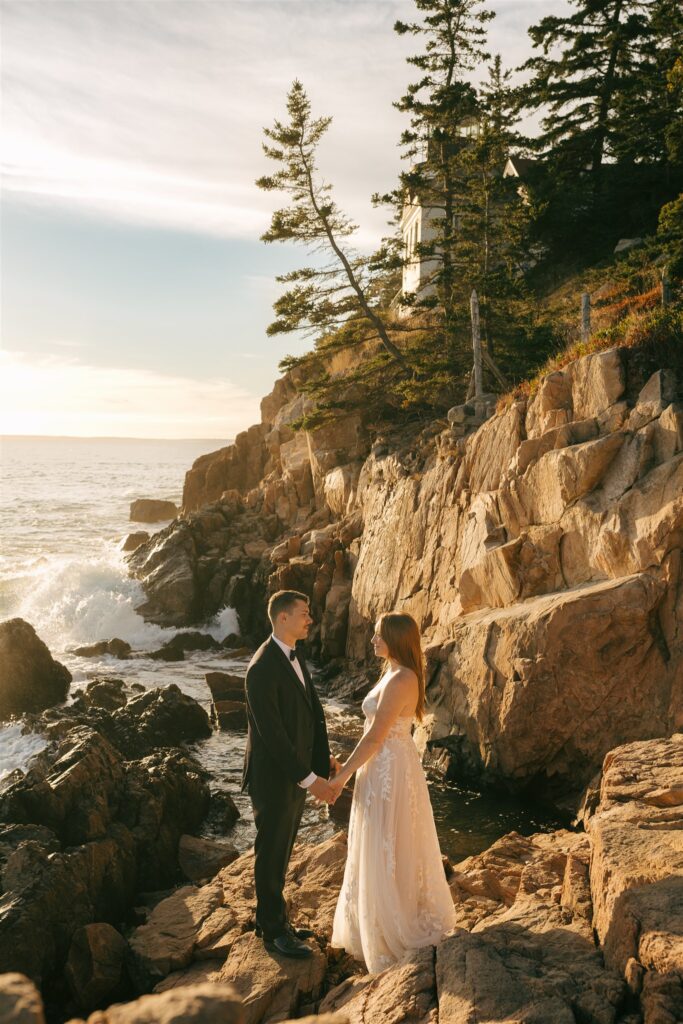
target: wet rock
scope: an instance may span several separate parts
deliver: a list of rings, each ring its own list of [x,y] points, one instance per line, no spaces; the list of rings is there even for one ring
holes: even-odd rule
[[[72,677],[67,668],[52,658],[48,649],[30,624],[19,618],[15,618],[0,623],[0,720],[27,712],[35,712],[59,703],[66,699]]]
[[[205,674],[205,680],[214,701],[228,700],[246,702],[244,677],[232,673],[213,671]]]
[[[144,756],[156,747],[166,747],[199,740],[212,734],[208,714],[197,701],[185,694],[174,684],[149,690],[134,684],[128,688],[121,680],[94,680],[71,704],[49,710],[30,720],[31,728],[57,740],[69,735],[76,726],[94,730],[109,741],[120,753],[131,760]]]
[[[54,760],[46,774],[31,773],[5,791],[0,798],[0,815],[5,822],[43,825],[53,830],[64,844],[76,845],[104,837],[121,804],[124,788],[125,772],[120,754],[105,738],[87,727],[75,727],[58,746]]]
[[[25,976],[15,972],[0,975],[0,1020],[5,1024],[45,1024],[42,1000],[39,992],[33,983]]]
[[[178,868],[178,847],[180,836],[185,833],[195,833],[206,816],[210,800],[210,792],[205,771],[195,759],[183,751],[173,748],[165,750],[158,750],[138,761],[130,762],[127,766],[125,797],[120,817],[135,839],[138,862],[138,888],[152,890],[170,884],[176,879]]]
[[[97,922],[87,925],[75,932],[72,938],[65,970],[65,974],[69,987],[78,1007],[87,1012],[123,998],[128,994],[125,962],[127,943],[120,933],[108,923]]]
[[[0,901],[0,970],[20,970],[51,992],[58,984],[74,932],[92,923],[122,921],[133,904],[136,888],[154,888],[174,882],[178,871],[177,852],[180,835],[196,830],[208,809],[209,789],[200,765],[180,750],[158,750],[141,761],[124,762],[123,755],[102,736],[83,726],[74,727],[51,755],[3,792],[0,813],[5,821],[42,826],[53,831],[62,840],[62,850],[43,842],[45,834],[20,842],[6,859],[3,875],[6,890]]]
[[[145,531],[137,531],[129,534],[124,540],[121,546],[121,550],[125,552],[130,552],[135,550],[150,539],[150,534]]]
[[[153,523],[176,518],[179,511],[174,502],[170,501],[154,499],[137,499],[130,504],[130,520],[138,522]]]
[[[74,649],[73,653],[78,656],[83,657],[97,657],[109,654],[118,659],[126,659],[130,656],[132,649],[130,644],[125,641],[118,638],[114,638],[110,640],[103,640],[89,646],[85,646]]]
[[[176,684],[147,691],[131,699],[112,716],[118,725],[126,730],[131,738],[131,746],[141,751],[154,746],[173,746],[186,742],[192,742],[211,735],[211,727],[207,713],[197,701],[182,692]]]
[[[124,681],[119,679],[104,678],[94,680],[88,684],[81,696],[83,703],[88,707],[96,707],[106,711],[113,711],[125,705],[133,691],[128,689]]]
[[[245,702],[241,700],[237,701],[225,700],[221,700],[212,702],[212,719],[218,726],[222,730],[226,730],[245,731],[247,727],[247,719]]]
[[[61,844],[53,831],[45,826],[29,824],[0,824],[0,873],[2,873],[9,858],[19,846],[27,842],[35,843],[47,854],[61,850]]]
[[[148,657],[153,660],[169,662],[177,662],[184,661],[184,652],[182,648],[174,647],[164,647],[149,653]]]
[[[207,819],[207,825],[215,830],[220,834],[230,828],[240,817],[240,812],[230,794],[226,791],[212,791]]]
[[[147,543],[140,546],[129,557],[130,573],[144,581],[147,600],[135,610],[150,621],[167,626],[181,626],[197,622],[201,614],[201,598],[197,573],[197,545],[188,525],[184,520],[177,520],[174,524],[164,529]]]
[[[195,837],[188,835],[183,835],[180,839],[178,854],[181,870],[190,881],[196,883],[213,878],[221,868],[235,860],[240,855],[233,845],[227,842]]]
[[[219,649],[221,645],[214,637],[209,634],[196,631],[186,631],[177,634],[162,647],[160,651],[171,652],[204,651]],[[172,657],[167,660],[175,660]]]

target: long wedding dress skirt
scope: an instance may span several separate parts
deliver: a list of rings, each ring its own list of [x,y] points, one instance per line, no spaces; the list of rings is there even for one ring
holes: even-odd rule
[[[428,789],[420,757],[411,733],[412,718],[402,717],[394,724],[381,749],[357,771],[348,832],[348,854],[343,882],[335,914],[331,944],[364,961],[370,973],[378,973],[403,957],[408,951],[436,943],[455,926],[455,911],[444,871]],[[383,683],[382,679],[363,701],[366,733],[376,713]]]

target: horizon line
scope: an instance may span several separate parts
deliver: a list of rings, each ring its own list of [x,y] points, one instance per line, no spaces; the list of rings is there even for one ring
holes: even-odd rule
[[[12,439],[39,439],[62,440],[109,440],[164,441],[226,441],[231,444],[235,438],[225,437],[146,437],[126,435],[67,435],[45,434],[0,434],[0,441]]]

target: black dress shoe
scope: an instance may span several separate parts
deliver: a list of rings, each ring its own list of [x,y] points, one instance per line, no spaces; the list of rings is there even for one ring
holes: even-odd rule
[[[288,931],[298,939],[301,940],[314,937],[315,934],[313,930],[305,928],[299,928],[295,927],[290,924],[288,927]]]
[[[312,956],[312,949],[289,932],[287,932],[271,940],[264,939],[264,945],[266,949],[284,956],[299,959],[307,958]]]

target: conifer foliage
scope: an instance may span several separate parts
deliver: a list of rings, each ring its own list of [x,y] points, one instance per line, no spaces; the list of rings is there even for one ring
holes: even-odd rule
[[[536,140],[537,147],[544,151],[552,150],[568,176],[589,168],[597,188],[601,180],[604,160],[615,153],[619,136],[615,112],[619,106],[630,102],[637,88],[638,50],[648,31],[647,11],[650,4],[644,0],[570,0],[575,10],[567,16],[548,15],[528,30],[534,47],[543,52],[529,59],[521,69],[532,72],[532,78],[519,90],[522,106],[530,110],[547,109],[542,131]]]
[[[262,190],[284,192],[290,204],[273,212],[270,228],[261,236],[264,243],[296,241],[307,247],[310,253],[323,256],[327,260],[277,277],[278,282],[292,286],[275,301],[276,320],[266,329],[269,336],[296,331],[317,338],[352,321],[365,338],[376,337],[391,359],[409,375],[409,366],[403,354],[391,338],[381,314],[372,298],[372,261],[364,256],[346,252],[341,243],[355,232],[356,227],[331,198],[331,185],[321,180],[316,163],[316,150],[331,122],[330,117],[313,118],[310,103],[302,84],[298,80],[293,83],[287,98],[288,123],[275,120],[273,127],[264,130],[267,141],[263,146],[266,156],[280,166],[274,174],[259,178],[256,183]]]

